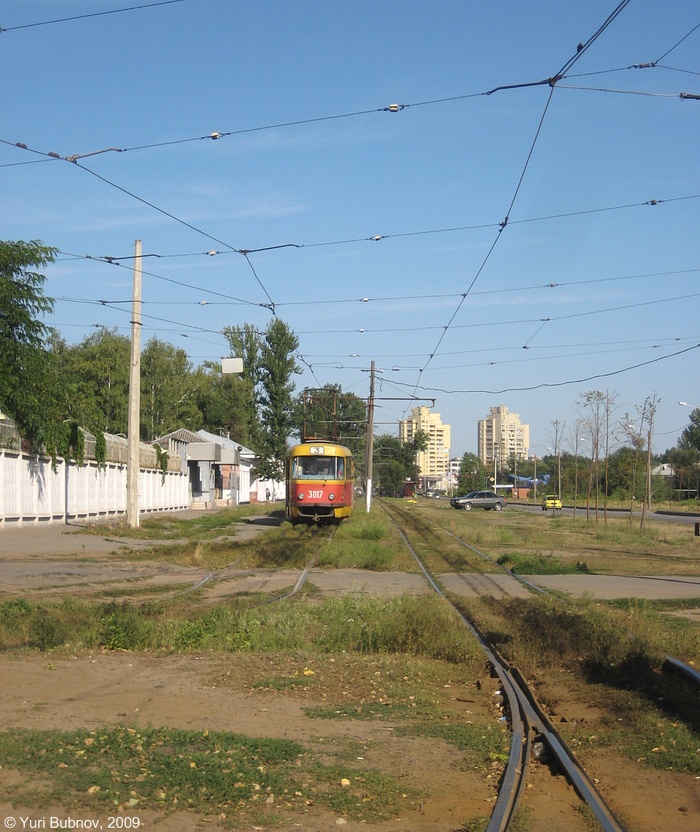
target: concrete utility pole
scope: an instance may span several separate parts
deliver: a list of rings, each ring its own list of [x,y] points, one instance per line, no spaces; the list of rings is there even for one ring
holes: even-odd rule
[[[369,513],[371,508],[372,485],[373,465],[373,432],[374,410],[374,392],[375,370],[375,362],[373,359],[371,363],[370,380],[370,393],[368,403],[368,427],[366,447],[366,512]]]
[[[142,240],[135,240],[134,268],[133,277],[131,347],[129,390],[127,479],[127,523],[130,528],[139,528],[139,482],[140,460],[139,455],[140,433],[140,348],[141,306],[141,268]]]

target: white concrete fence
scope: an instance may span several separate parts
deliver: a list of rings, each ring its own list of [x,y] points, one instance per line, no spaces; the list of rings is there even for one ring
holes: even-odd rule
[[[100,469],[94,461],[86,461],[83,466],[58,458],[55,472],[50,458],[0,448],[0,529],[28,523],[63,523],[77,519],[90,520],[125,515],[127,506],[126,465],[109,462]],[[141,469],[139,476],[139,511],[144,512],[176,511],[190,508],[190,492],[187,474],[178,472],[163,473],[157,469]]]

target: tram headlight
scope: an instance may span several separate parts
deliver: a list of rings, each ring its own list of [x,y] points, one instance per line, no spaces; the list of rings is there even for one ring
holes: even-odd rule
[[[334,493],[331,493],[328,495],[328,499],[332,501],[333,499],[334,501],[335,497]]]
[[[304,494],[300,492],[297,495],[297,499],[302,500],[304,499]]]

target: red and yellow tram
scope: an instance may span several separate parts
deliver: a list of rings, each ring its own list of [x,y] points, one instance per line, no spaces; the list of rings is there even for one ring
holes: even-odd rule
[[[322,522],[342,519],[351,515],[354,501],[355,466],[352,453],[348,448],[338,444],[318,440],[298,444],[289,450],[286,461],[286,515],[292,521]]]

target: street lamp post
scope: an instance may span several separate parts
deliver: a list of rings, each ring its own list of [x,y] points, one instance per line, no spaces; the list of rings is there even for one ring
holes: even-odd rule
[[[536,455],[528,457],[534,461],[534,501],[537,502],[537,487],[538,483],[537,476],[537,463],[542,458]],[[537,447],[542,448],[548,450],[552,450],[546,446],[542,445],[536,445],[530,447]]]
[[[561,501],[561,456],[559,448],[552,448],[547,445],[547,450],[549,450],[556,454],[557,458],[558,466],[558,472],[557,495],[559,500]]]
[[[586,437],[581,437],[576,434],[575,439],[575,483],[574,506],[573,516],[575,517],[577,508],[578,484],[578,466],[579,452],[578,448],[579,442],[583,442],[588,441]]]
[[[534,475],[533,479],[534,495],[534,503],[537,504],[537,465],[538,457],[534,456],[530,458],[532,458],[534,462]]]

